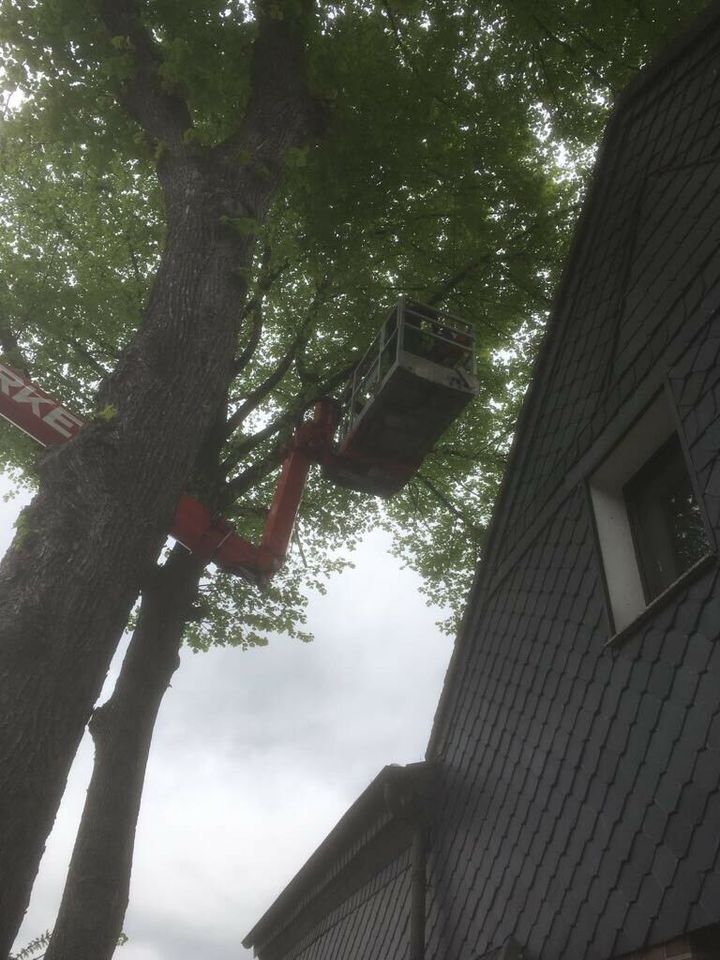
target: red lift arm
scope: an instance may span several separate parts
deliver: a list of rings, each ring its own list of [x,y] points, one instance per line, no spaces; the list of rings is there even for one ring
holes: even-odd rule
[[[331,445],[337,422],[337,406],[331,399],[318,402],[312,420],[301,423],[296,430],[283,464],[280,477],[266,522],[259,547],[238,536],[229,522],[212,514],[202,503],[186,494],[181,495],[175,515],[171,534],[191,551],[229,573],[242,576],[253,582],[264,582],[276,572],[284,561],[310,465],[332,458]],[[60,444],[72,438],[82,427],[82,421],[13,369],[0,362],[0,415],[44,447]]]

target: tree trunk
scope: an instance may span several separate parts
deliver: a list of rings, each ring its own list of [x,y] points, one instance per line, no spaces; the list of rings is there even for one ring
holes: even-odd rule
[[[7,955],[26,906],[34,876],[65,785],[67,773],[133,603],[159,549],[203,437],[217,413],[228,382],[237,333],[238,302],[243,293],[233,276],[233,267],[250,263],[250,244],[230,243],[219,235],[217,204],[209,217],[203,209],[208,199],[188,191],[188,211],[169,233],[168,250],[153,291],[142,333],[104,390],[104,400],[118,411],[111,422],[90,425],[74,440],[42,461],[40,492],[23,515],[21,528],[0,568],[0,936],[0,956]]]
[[[253,238],[234,232],[227,220],[241,216],[261,222],[278,185],[285,150],[306,141],[316,121],[317,108],[305,89],[303,40],[291,18],[277,18],[272,9],[260,22],[251,71],[252,93],[236,141],[221,149],[197,148],[186,137],[189,113],[163,91],[148,37],[140,36],[133,0],[109,0],[101,5],[111,34],[129,35],[138,61],[137,75],[127,85],[126,105],[150,136],[166,147],[157,165],[169,220],[166,247],[140,330],[100,393],[100,405],[112,415],[86,427],[71,442],[43,456],[39,489],[0,568],[0,958],[8,954],[25,910],[46,838],[52,826],[70,766],[133,603],[154,562],[202,442],[223,401],[231,377],[237,341],[239,308],[252,258]],[[239,147],[255,161],[242,167],[235,159]]]
[[[56,924],[44,960],[110,960],[120,935],[128,902],[133,849],[146,765],[156,718],[164,693],[177,666],[184,627],[196,595],[203,564],[177,545],[149,588],[144,591],[139,617],[112,697],[95,711],[89,725],[95,746],[94,766]]]

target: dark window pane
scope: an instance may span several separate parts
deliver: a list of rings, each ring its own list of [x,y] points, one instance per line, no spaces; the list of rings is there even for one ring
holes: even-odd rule
[[[650,602],[694,564],[710,551],[701,513],[694,496],[678,437],[673,435],[625,486],[624,493],[634,539],[646,600]]]

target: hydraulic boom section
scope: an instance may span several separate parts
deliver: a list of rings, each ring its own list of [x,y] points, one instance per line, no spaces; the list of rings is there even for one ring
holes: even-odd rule
[[[316,404],[313,419],[302,422],[297,428],[289,444],[259,546],[237,536],[231,523],[213,514],[199,501],[187,495],[182,496],[177,508],[172,534],[190,550],[229,573],[239,575],[253,583],[264,584],[282,565],[285,559],[310,467],[314,463],[322,462],[330,450],[337,423],[337,405],[333,400],[325,399]]]

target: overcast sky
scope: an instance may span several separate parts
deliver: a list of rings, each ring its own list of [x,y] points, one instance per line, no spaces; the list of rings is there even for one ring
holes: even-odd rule
[[[385,534],[369,537],[356,554],[356,568],[332,580],[326,597],[312,597],[308,620],[317,640],[309,646],[278,636],[268,648],[254,650],[220,649],[196,655],[187,652],[163,703],[151,753],[136,844],[130,906],[124,927],[131,941],[117,953],[119,960],[221,960],[250,957],[240,941],[384,763],[422,760],[452,643],[434,626],[441,612],[427,608],[418,591],[418,579],[389,556]],[[17,948],[53,924],[92,763],[92,746],[84,741],[70,778],[64,802],[51,836]],[[0,505],[0,551],[5,552],[20,501]],[[105,689],[109,688],[117,668],[117,657]]]

